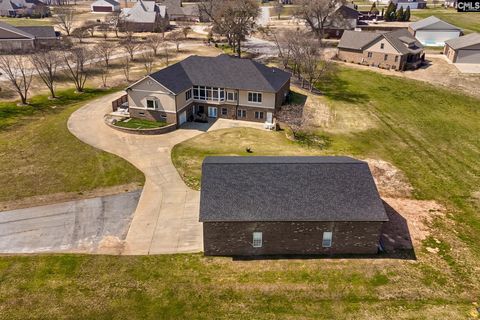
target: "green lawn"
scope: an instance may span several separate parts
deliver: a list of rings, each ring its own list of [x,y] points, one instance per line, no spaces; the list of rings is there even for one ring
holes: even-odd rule
[[[480,32],[480,12],[476,13],[460,13],[455,10],[457,9],[451,8],[446,9],[444,8],[429,8],[431,9],[417,10],[412,10],[412,16],[411,21],[415,21],[421,19],[426,18],[432,15],[436,16],[436,17],[461,28],[467,33],[476,32]],[[431,3],[429,6],[432,7]]]
[[[386,259],[333,259],[250,261],[233,261],[227,258],[206,258],[199,254],[190,254],[138,257],[51,255],[0,258],[0,311],[6,319],[45,318],[129,319],[438,319],[478,319],[474,303],[480,303],[480,282],[476,279],[480,262],[480,238],[479,199],[472,196],[480,191],[480,136],[480,101],[420,82],[363,71],[341,68],[338,76],[318,86],[325,92],[325,101],[335,113],[343,129],[314,132],[324,143],[322,149],[287,140],[283,133],[239,128],[208,133],[189,140],[175,147],[172,157],[182,176],[189,177],[191,185],[198,184],[199,166],[205,155],[230,154],[247,155],[245,148],[250,147],[254,154],[346,154],[362,157],[380,158],[391,162],[404,171],[415,188],[415,196],[420,199],[434,199],[448,206],[448,215],[432,221],[433,234],[415,249],[417,261]],[[363,130],[344,130],[351,110],[361,119],[366,116],[372,124]],[[426,246],[439,249],[437,254],[427,251]]]
[[[62,192],[80,192],[94,189],[100,187],[106,187],[134,182],[143,183],[144,179],[143,174],[129,163],[118,157],[94,148],[81,142],[70,133],[67,128],[67,121],[71,113],[77,109],[88,100],[113,92],[100,90],[87,90],[82,94],[77,94],[72,90],[58,92],[60,98],[52,101],[45,95],[32,98],[29,106],[19,106],[11,102],[0,102],[0,171],[0,180],[2,184],[0,191],[0,201],[16,200],[25,197]]]
[[[115,123],[116,126],[127,128],[138,129],[150,129],[159,128],[167,125],[167,123],[166,122],[154,121],[139,119],[135,119],[131,118],[130,119],[129,121],[120,121]]]

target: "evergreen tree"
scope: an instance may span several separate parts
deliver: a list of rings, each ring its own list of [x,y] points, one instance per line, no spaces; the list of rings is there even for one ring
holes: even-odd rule
[[[385,21],[395,21],[396,17],[396,6],[392,3],[394,2],[390,2],[385,12],[385,16],[384,17]]]
[[[410,8],[408,5],[404,13],[403,21],[409,21],[410,19]]]
[[[376,15],[380,14],[379,13],[379,10],[377,9],[376,4],[374,1],[370,10],[370,13]]]
[[[404,11],[402,6],[399,6],[401,7],[397,10],[396,15],[396,21],[404,21]]]

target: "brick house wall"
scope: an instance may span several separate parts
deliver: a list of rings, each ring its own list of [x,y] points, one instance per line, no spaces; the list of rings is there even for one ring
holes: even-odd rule
[[[385,68],[392,68],[396,70],[402,70],[406,58],[404,56],[387,53],[371,52],[371,57],[368,56],[369,51],[358,51],[343,49],[339,49],[338,54],[338,58],[343,61],[347,62],[367,65],[374,66],[379,66]],[[395,61],[395,56],[398,56],[397,61]],[[387,60],[385,60],[385,54],[387,54]]]
[[[312,254],[316,255],[321,254],[376,254],[382,229],[383,222],[204,222],[203,227],[205,255],[218,256],[244,256],[267,255],[283,255],[294,254],[307,255]],[[332,246],[328,248],[322,248],[323,232],[333,232]],[[262,232],[262,248],[256,248],[252,246],[253,232]]]
[[[129,108],[130,117],[132,118],[143,119],[154,121],[166,121],[168,124],[177,123],[177,115],[176,113],[166,112],[158,110],[152,110],[140,108]]]

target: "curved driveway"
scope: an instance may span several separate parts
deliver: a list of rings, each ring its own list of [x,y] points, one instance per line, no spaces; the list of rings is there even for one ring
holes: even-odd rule
[[[187,252],[198,252],[202,250],[202,225],[198,222],[199,206],[199,192],[189,189],[181,179],[171,161],[171,150],[174,145],[209,130],[232,127],[245,126],[261,128],[261,124],[219,119],[211,126],[205,124],[189,123],[180,129],[170,133],[154,136],[147,136],[124,133],[114,130],[103,123],[103,116],[111,110],[111,101],[121,96],[123,91],[100,98],[89,103],[72,114],[68,122],[68,129],[80,140],[95,147],[117,155],[129,161],[143,172],[146,178],[145,185],[142,193],[126,238],[125,248],[123,254],[153,254]]]

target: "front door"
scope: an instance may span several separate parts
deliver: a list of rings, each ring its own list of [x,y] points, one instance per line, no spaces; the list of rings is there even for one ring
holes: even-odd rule
[[[273,119],[272,120],[273,116],[272,112],[267,112],[267,117],[266,122],[268,123],[272,123]]]
[[[216,118],[217,116],[217,107],[208,107],[208,117],[212,118]]]

